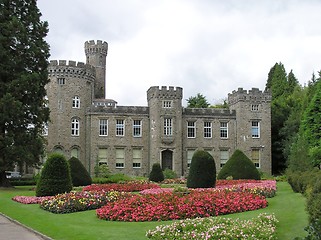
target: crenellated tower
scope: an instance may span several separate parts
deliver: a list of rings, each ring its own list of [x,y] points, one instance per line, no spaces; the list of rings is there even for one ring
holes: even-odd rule
[[[178,87],[175,88],[171,86],[169,87],[163,86],[161,87],[156,86],[148,88],[147,97],[149,109],[150,129],[149,150],[150,148],[150,169],[153,163],[160,163],[163,169],[167,168],[175,171],[179,175],[181,175],[182,163],[182,94],[182,88]]]
[[[108,43],[104,41],[104,42],[100,40],[97,40],[97,44],[94,40],[89,40],[91,41],[86,41],[84,45],[86,57],[86,63],[95,67],[96,71],[96,77],[94,91],[94,97],[97,99],[104,99],[105,97],[105,91],[106,63],[106,59],[108,51]]]

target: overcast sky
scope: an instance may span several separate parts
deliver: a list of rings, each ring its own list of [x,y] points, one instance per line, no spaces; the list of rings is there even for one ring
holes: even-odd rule
[[[38,6],[42,14],[42,19],[49,22],[49,32],[47,40],[51,47],[51,60],[72,60],[85,62],[84,42],[88,40],[102,40],[108,42],[109,46],[107,58],[106,85],[107,97],[116,100],[119,105],[130,105],[147,106],[146,92],[150,86],[178,86],[183,88],[183,105],[186,106],[186,99],[199,93],[203,94],[212,105],[226,98],[228,93],[240,87],[247,89],[254,87],[264,89],[270,68],[277,62],[282,62],[288,74],[292,68],[294,73],[302,85],[311,79],[312,73],[321,71],[321,0],[315,0],[158,0],[54,0],[38,0]]]

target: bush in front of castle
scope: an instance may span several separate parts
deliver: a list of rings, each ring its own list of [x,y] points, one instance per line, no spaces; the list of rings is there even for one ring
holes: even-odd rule
[[[36,192],[36,196],[53,196],[60,193],[70,192],[72,189],[72,183],[69,164],[63,155],[58,153],[52,153],[48,158],[44,165],[43,169],[42,169],[40,177],[37,183]]]
[[[220,171],[218,175],[218,179],[226,179],[230,177],[231,177],[235,180],[242,179],[251,179],[260,180],[260,174],[254,164],[242,151],[237,149],[230,158]]]
[[[197,150],[193,155],[189,172],[187,180],[187,187],[190,188],[210,188],[215,187],[216,181],[216,168],[214,158],[207,152],[203,150]]]
[[[149,180],[155,182],[162,182],[164,180],[164,176],[163,172],[159,163],[154,163],[152,167],[152,171],[151,171],[149,176]]]
[[[69,159],[70,170],[71,174],[72,184],[74,187],[81,186],[86,186],[91,184],[92,182],[92,180],[88,172],[78,158],[74,157],[73,157]]]

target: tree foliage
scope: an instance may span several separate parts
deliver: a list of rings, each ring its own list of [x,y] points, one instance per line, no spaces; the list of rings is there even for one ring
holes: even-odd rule
[[[189,97],[187,100],[188,104],[187,107],[190,108],[208,108],[210,105],[206,98],[206,97],[199,93],[197,95],[193,97]]]
[[[21,165],[25,163],[30,166],[39,163],[39,156],[43,151],[43,142],[41,136],[43,129],[43,124],[48,121],[49,115],[49,110],[46,106],[45,96],[46,96],[45,86],[48,82],[47,72],[49,52],[49,46],[44,40],[48,31],[48,23],[40,20],[41,15],[36,4],[36,0],[25,1],[19,0],[4,0],[0,2],[0,113],[0,185],[7,185],[4,179],[5,171],[12,169],[15,164]]]
[[[203,150],[197,150],[193,155],[189,172],[187,180],[187,187],[190,188],[210,188],[215,187],[216,181],[216,169],[215,162],[212,156],[207,152]]]

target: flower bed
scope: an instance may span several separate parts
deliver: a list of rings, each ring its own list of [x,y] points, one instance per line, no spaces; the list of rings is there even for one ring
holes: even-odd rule
[[[45,210],[55,213],[68,213],[89,210],[96,209],[105,205],[109,202],[115,201],[121,197],[121,193],[115,191],[105,192],[102,191],[98,192],[93,192],[83,191],[81,192],[72,192],[63,194],[59,194],[50,199],[42,201],[40,204],[40,207]]]
[[[16,196],[11,199],[13,200],[20,203],[27,204],[38,204],[45,200],[51,199],[53,197],[51,196],[42,197],[30,196]]]
[[[133,195],[124,199],[120,199],[96,210],[97,216],[102,219],[117,221],[154,221],[192,218],[201,217],[206,217],[253,210],[267,207],[267,202],[264,197],[247,192],[216,191],[210,190],[198,191],[193,191],[189,194],[185,195],[180,195],[164,192],[159,194]]]
[[[157,184],[145,182],[133,181],[125,184],[95,184],[87,186],[83,188],[83,191],[111,191],[128,192],[132,192],[141,191],[146,189],[155,188],[159,188],[161,187]]]
[[[274,215],[260,214],[259,216],[250,220],[241,220],[237,219],[233,220],[228,218],[206,218],[188,219],[175,222],[169,225],[164,225],[158,226],[153,230],[149,230],[145,235],[150,239],[160,240],[165,239],[240,239],[269,239],[271,240],[276,239],[276,223],[278,222]]]

